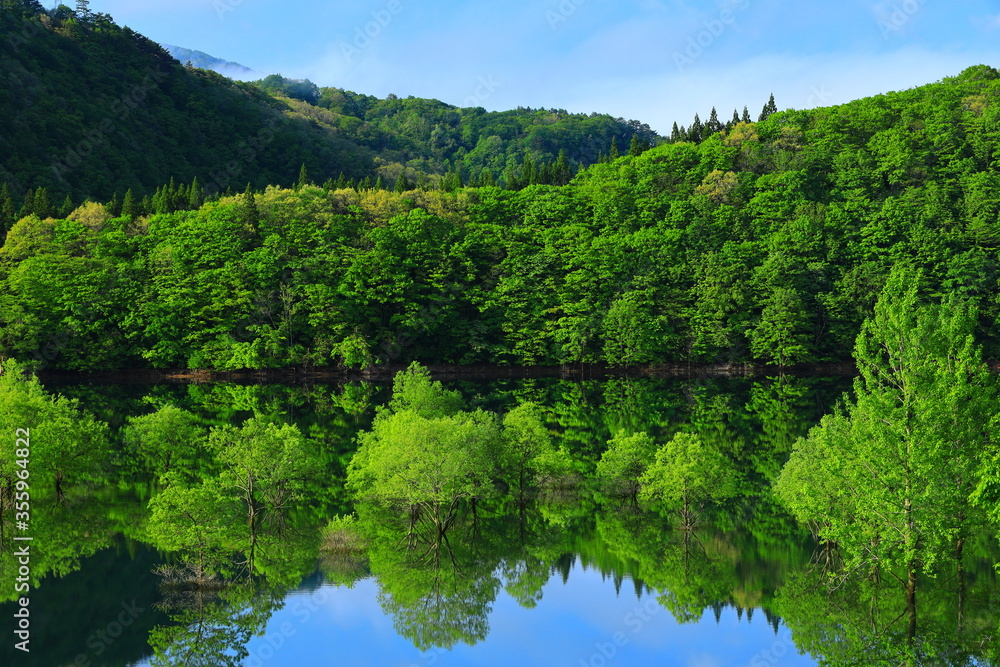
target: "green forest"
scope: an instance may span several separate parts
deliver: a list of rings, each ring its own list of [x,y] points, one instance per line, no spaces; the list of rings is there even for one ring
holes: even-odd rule
[[[514,190],[496,186],[382,189],[344,182],[318,185],[301,164],[294,187],[270,186],[208,200],[200,182],[170,181],[146,200],[128,191],[120,201],[82,204],[61,216],[42,187],[24,204],[6,187],[0,193],[0,210],[12,224],[0,254],[0,352],[69,370],[149,367],[222,369],[344,365],[357,368],[387,362],[531,364],[760,363],[779,365],[850,360],[855,339],[893,267],[919,268],[919,295],[931,301],[957,296],[976,310],[976,336],[989,359],[997,358],[998,192],[997,160],[1000,73],[979,65],[936,84],[812,111],[784,111],[692,141],[669,142],[589,166],[564,185],[532,185]]]
[[[152,650],[152,665],[243,664],[251,640],[303,581],[345,587],[377,579],[380,608],[420,652],[484,641],[500,589],[526,610],[538,605],[545,582],[583,561],[688,624],[730,607],[792,630],[796,646],[824,664],[986,664],[1000,660],[996,539],[1000,525],[1000,380],[1000,70],[979,64],[935,83],[824,108],[779,110],[772,95],[758,115],[710,113],[661,136],[641,122],[547,108],[491,112],[419,98],[381,98],[277,75],[245,84],[178,62],[150,40],[81,4],[47,10],[34,0],[0,0],[0,432],[26,435],[0,441],[0,536],[30,487],[32,531],[46,547],[31,565],[38,596],[72,597],[58,586],[115,545],[156,576],[157,611],[141,619],[141,633],[112,647],[124,665]],[[327,369],[340,384],[279,387],[216,384],[120,388],[46,384],[81,371]],[[533,380],[441,384],[432,367],[442,365],[601,371],[601,381]],[[852,381],[807,372],[835,366],[856,371]],[[0,548],[0,572],[12,583],[17,564]],[[658,370],[688,368],[683,380],[657,379]],[[707,365],[733,377],[705,379]],[[5,582],[1,602],[18,598]]]
[[[76,11],[64,5],[49,11],[29,0],[5,0],[0,7],[0,104],[6,119],[0,126],[0,183],[6,182],[18,198],[43,186],[56,207],[67,197],[76,202],[122,200],[130,188],[140,201],[174,179],[189,185],[196,177],[209,195],[242,190],[249,181],[259,190],[268,185],[294,185],[304,164],[317,182],[396,185],[453,186],[484,181],[513,187],[536,182],[566,182],[581,167],[610,155],[613,145],[626,152],[635,137],[641,146],[657,142],[658,137],[647,125],[602,114],[569,114],[565,110],[523,109],[489,113],[480,107],[462,109],[434,100],[389,97],[381,99],[274,75],[254,84],[234,82],[214,72],[180,63],[154,42],[128,28],[116,25],[110,15]]]

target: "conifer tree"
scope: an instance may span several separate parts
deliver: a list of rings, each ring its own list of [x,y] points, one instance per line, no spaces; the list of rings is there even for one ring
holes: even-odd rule
[[[617,142],[617,137],[612,137],[611,145],[609,152],[609,160],[613,161],[619,157],[620,157],[620,153]]]
[[[121,209],[121,215],[133,221],[138,215],[138,211],[137,206],[133,192],[130,187],[125,194]]]
[[[396,180],[394,187],[394,192],[399,193],[405,192],[410,189],[410,185],[404,173],[400,175]]]
[[[259,213],[256,205],[255,198],[251,183],[248,182],[242,198],[239,210],[240,221],[243,231],[248,237],[256,235],[259,222]]]
[[[63,202],[59,208],[57,214],[60,219],[66,219],[67,217],[75,208],[71,197],[67,194]]]
[[[700,143],[703,135],[703,126],[698,114],[696,113],[692,124],[688,131],[688,136],[689,140],[695,143]]]
[[[47,191],[44,187],[39,187],[36,191],[34,197],[34,203],[33,212],[41,219],[52,217],[53,213],[52,207],[50,203]]]
[[[189,189],[187,206],[192,210],[198,210],[202,205],[204,201],[204,192],[196,176],[195,175]]]
[[[480,187],[496,187],[496,182],[495,177],[490,169],[486,168],[480,174]]]
[[[634,134],[631,140],[628,154],[633,157],[637,157],[642,153],[638,135]]]
[[[359,191],[366,190],[370,190],[372,187],[372,183],[370,177],[366,175],[359,183],[357,188]]]
[[[301,166],[297,182],[295,189],[299,190],[306,186],[311,184],[309,177],[307,168],[305,163],[303,162]]]
[[[335,190],[336,184],[333,178],[329,178],[323,183],[322,187],[325,191],[329,192]]]
[[[385,189],[383,180],[381,176],[382,175],[378,176],[373,187],[374,187],[375,190],[383,190]]]
[[[703,132],[703,138],[707,138],[712,135],[720,131],[723,127],[720,121],[715,107],[713,106],[711,111],[709,120],[706,123]]]
[[[343,189],[348,187],[348,182],[343,172],[340,173],[334,184],[335,189]]]
[[[522,175],[520,181],[523,187],[526,187],[536,183],[537,175],[537,171],[534,163],[530,157],[526,157],[522,166]]]
[[[769,101],[765,104],[759,117],[758,122],[762,122],[766,120],[771,115],[777,111],[777,109],[774,98],[773,93],[770,96]]]
[[[568,184],[572,178],[573,174],[566,157],[564,149],[560,149],[555,165],[555,172],[554,174],[555,184],[560,185]]]
[[[23,202],[17,217],[20,219],[30,215],[34,213],[35,194],[33,189],[29,188],[25,193]]]
[[[14,207],[12,198],[8,184],[5,182],[0,190],[0,244],[4,240],[8,231],[12,228],[14,221]]]
[[[741,121],[745,123],[750,123],[753,121],[752,120],[748,111],[748,109],[745,105],[744,107]]]
[[[681,134],[678,126],[676,121],[674,121],[672,126],[670,138],[671,142],[676,142],[681,140]]]
[[[106,205],[106,210],[110,216],[114,218],[121,216],[121,203],[117,191],[113,195],[111,199]]]

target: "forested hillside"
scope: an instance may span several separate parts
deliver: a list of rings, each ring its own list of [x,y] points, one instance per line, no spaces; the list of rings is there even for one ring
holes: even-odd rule
[[[140,200],[171,180],[189,185],[196,177],[208,193],[242,190],[248,181],[260,189],[270,184],[293,185],[303,164],[317,182],[336,181],[399,186],[488,180],[512,187],[534,182],[565,182],[582,166],[594,162],[615,143],[625,150],[634,137],[649,144],[659,139],[646,125],[607,116],[525,109],[491,114],[480,108],[464,109],[425,99],[380,99],[273,76],[253,85],[235,82],[213,72],[182,65],[157,44],[127,28],[117,26],[109,15],[75,11],[64,5],[46,11],[35,0],[6,0],[0,7],[0,176],[17,199],[43,186],[51,202],[122,199],[129,188]]]
[[[856,336],[893,266],[910,265],[921,270],[923,299],[958,294],[976,306],[986,356],[996,358],[1000,177],[997,168],[1000,72],[980,65],[933,85],[810,111],[785,111],[715,132],[698,143],[679,141],[589,167],[566,185],[534,185],[515,192],[494,187],[401,191],[311,185],[307,177],[294,189],[275,188],[223,198],[195,209],[145,216],[126,206],[113,217],[99,204],[84,206],[63,220],[29,216],[15,223],[0,254],[0,349],[4,355],[41,358],[56,367],[81,368],[136,366],[229,368],[392,361],[526,363],[761,362],[849,361]]]

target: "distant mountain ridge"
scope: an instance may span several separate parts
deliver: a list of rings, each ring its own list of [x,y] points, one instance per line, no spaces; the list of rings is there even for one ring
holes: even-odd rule
[[[242,81],[251,81],[263,78],[262,74],[240,64],[218,58],[204,52],[167,44],[160,44],[170,55],[182,63],[190,62],[195,67],[210,70],[232,79]]]

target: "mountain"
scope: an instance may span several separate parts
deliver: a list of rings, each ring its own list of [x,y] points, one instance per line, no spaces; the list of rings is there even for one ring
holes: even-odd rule
[[[220,59],[203,52],[166,44],[160,44],[172,57],[182,63],[191,63],[193,67],[214,71],[234,80],[245,81],[251,81],[261,78],[261,74],[251,69],[237,63]]]
[[[913,299],[944,304],[951,313],[975,313],[976,337],[988,358],[1000,359],[1000,71],[982,64],[936,83],[825,108],[772,112],[763,120],[698,131],[698,140],[668,142],[589,166],[565,184],[534,184],[514,190],[495,187],[398,188],[398,192],[339,184],[274,187],[203,202],[198,188],[166,183],[144,206],[89,204],[66,215],[52,216],[51,203],[37,195],[0,250],[0,357],[30,358],[64,369],[175,367],[227,369],[420,362],[566,365],[591,362],[612,365],[715,362],[738,371],[745,362],[777,364],[850,363],[855,342],[892,274],[905,275]],[[346,94],[341,103],[350,116],[297,99],[290,108],[364,125],[369,114]],[[676,398],[725,419],[741,419],[717,394],[698,392]],[[775,412],[808,400],[803,388],[757,402],[754,409]],[[642,401],[641,388],[625,383],[612,400]]]
[[[183,65],[162,47],[102,14],[79,15],[64,5],[46,11],[34,0],[9,0],[0,15],[0,110],[11,122],[0,123],[0,187],[6,182],[16,199],[43,186],[53,201],[122,198],[129,188],[141,199],[171,181],[189,183],[196,178],[210,191],[295,184],[303,164],[315,182],[379,180],[387,187],[412,183],[452,187],[469,182],[498,182],[514,188],[537,182],[566,182],[579,168],[597,161],[616,144],[625,148],[635,136],[650,145],[661,139],[644,124],[600,114],[570,114],[562,110],[521,109],[492,113],[480,108],[461,109],[435,100],[389,97],[382,99],[273,75],[252,85],[228,79],[215,72]]]

